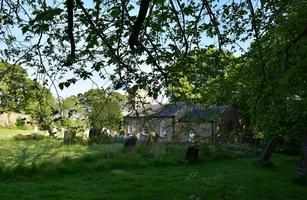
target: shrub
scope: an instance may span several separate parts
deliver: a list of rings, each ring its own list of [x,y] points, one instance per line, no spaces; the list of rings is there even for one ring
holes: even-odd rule
[[[108,144],[112,142],[111,138],[105,135],[101,135],[99,136],[95,136],[88,139],[88,143],[91,144],[95,143],[98,144]]]
[[[17,128],[24,129],[25,127],[26,121],[25,123],[26,119],[24,118],[19,118],[21,117],[17,118],[15,125]]]

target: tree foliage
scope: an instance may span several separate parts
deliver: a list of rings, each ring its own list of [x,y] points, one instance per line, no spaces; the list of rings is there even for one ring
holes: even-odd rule
[[[21,67],[17,65],[11,65],[7,63],[0,63],[0,79],[1,107],[1,111],[14,111],[19,112],[23,110],[23,109],[26,105],[28,98],[28,96],[26,92],[27,91],[31,88],[31,80],[27,78],[27,72]]]
[[[0,98],[1,105],[0,110],[2,112],[20,112],[30,114],[35,121],[38,121],[39,124],[43,126],[52,123],[52,114],[54,110],[55,101],[50,91],[46,88],[35,81],[29,78],[25,69],[20,66],[2,62],[0,65],[0,89],[1,93]]]
[[[85,113],[87,116],[91,127],[94,128],[100,128],[98,129],[106,128],[114,130],[120,130],[122,127],[123,118],[122,109],[121,105],[125,105],[125,97],[120,94],[115,92],[109,93],[107,91],[100,89],[92,89],[79,96],[82,103],[84,107]]]
[[[129,89],[136,85],[141,89],[147,89],[152,96],[156,98],[166,89],[173,94],[174,99],[190,98],[211,104],[221,104],[230,103],[239,106],[252,122],[253,129],[266,134],[276,134],[291,135],[306,134],[305,125],[306,113],[302,108],[306,107],[306,65],[307,5],[305,0],[228,1],[204,0],[178,1],[180,0],[158,1],[142,0],[138,2],[126,0],[114,0],[86,2],[81,0],[53,1],[27,1],[3,1],[1,5],[2,11],[0,15],[1,41],[0,55],[15,64],[25,62],[28,66],[37,67],[38,72],[44,73],[52,80],[73,73],[72,77],[61,80],[60,87],[67,87],[80,79],[88,79],[97,71],[102,79],[111,79],[114,89]],[[105,69],[112,66],[112,73],[108,74]]]

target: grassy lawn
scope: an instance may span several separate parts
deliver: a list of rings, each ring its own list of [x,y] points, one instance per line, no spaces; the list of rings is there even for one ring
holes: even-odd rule
[[[279,155],[273,155],[274,166],[270,168],[260,168],[251,164],[257,157],[216,160],[209,159],[203,154],[200,164],[190,165],[184,162],[184,148],[180,146],[163,147],[163,146],[150,147],[139,146],[135,151],[123,152],[121,144],[89,145],[78,145],[65,146],[59,141],[48,139],[36,141],[16,141],[11,138],[15,135],[25,131],[0,128],[0,199],[307,199],[307,188],[293,183],[293,175],[298,163],[299,157]]]

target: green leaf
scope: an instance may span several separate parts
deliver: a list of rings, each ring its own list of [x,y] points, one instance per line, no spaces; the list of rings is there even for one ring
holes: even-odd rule
[[[33,12],[33,14],[36,14],[36,18],[35,19],[39,21],[42,20],[40,21],[47,20],[53,20],[55,16],[60,15],[63,11],[62,9],[58,8],[48,8],[50,9],[42,12]]]
[[[62,91],[64,88],[64,83],[60,83],[59,86],[59,87]]]
[[[70,85],[70,83],[69,82],[65,82],[64,84],[66,88],[67,86],[67,89]]]
[[[26,25],[22,27],[22,33],[24,34],[29,30],[29,26],[27,25]]]

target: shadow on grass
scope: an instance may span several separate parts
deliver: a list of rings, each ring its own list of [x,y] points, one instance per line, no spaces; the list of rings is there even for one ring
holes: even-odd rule
[[[118,169],[142,169],[150,167],[162,167],[180,165],[187,165],[185,158],[185,146],[173,144],[159,144],[151,146],[142,145],[138,145],[130,151],[123,151],[123,144],[85,145],[76,144],[74,145],[63,145],[60,141],[49,139],[37,141],[0,141],[0,164],[0,178],[4,179],[11,178],[34,178],[60,176],[74,174],[80,174],[90,172],[111,170]],[[229,155],[221,157],[208,157],[208,155],[203,155],[201,150],[200,162],[206,162],[213,159],[217,160],[231,159],[235,157]]]
[[[145,168],[151,166],[155,167],[160,166],[166,166],[184,164],[184,146],[166,146],[160,145],[149,147],[141,145],[130,151],[123,151],[122,144],[96,145],[74,145],[66,146],[54,141],[40,141],[39,143],[24,141],[15,144],[9,151],[2,152],[1,156],[4,160],[0,165],[0,178],[25,178],[58,176],[96,171],[101,171],[119,169]]]

